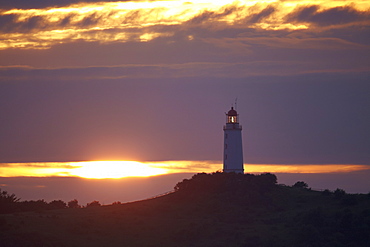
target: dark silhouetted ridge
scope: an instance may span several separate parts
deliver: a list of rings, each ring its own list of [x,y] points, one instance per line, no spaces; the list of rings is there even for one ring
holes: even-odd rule
[[[315,191],[310,189],[306,183],[299,181],[293,186],[278,185],[276,176],[268,173],[259,175],[227,173],[217,173],[209,174],[201,173],[177,183],[174,192],[161,197],[137,202],[123,204],[117,203],[105,206],[100,205],[82,208],[77,207],[54,210],[40,210],[0,215],[0,246],[167,246],[186,247],[190,246],[267,247],[284,247],[288,246],[303,247],[330,247],[334,246],[347,247],[367,247],[370,240],[370,195],[360,194],[347,194],[344,190],[338,189],[334,191]],[[6,194],[8,200],[16,197]],[[63,203],[56,201],[55,206]]]

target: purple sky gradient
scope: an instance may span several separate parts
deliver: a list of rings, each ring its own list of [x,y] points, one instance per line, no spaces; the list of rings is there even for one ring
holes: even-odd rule
[[[200,78],[180,78],[100,80],[74,81],[36,81],[3,83],[0,100],[2,107],[0,111],[5,121],[1,122],[0,162],[58,161],[81,160],[222,160],[222,127],[225,121],[224,112],[228,110],[235,97],[238,97],[238,110],[243,128],[244,153],[246,163],[298,163],[369,164],[369,110],[370,100],[366,72],[356,76],[356,81],[352,81],[352,75],[345,74],[337,75],[330,74],[295,76],[265,76],[233,79],[204,77]]]
[[[237,97],[237,108],[243,128],[244,159],[246,163],[263,164],[355,164],[370,165],[370,12],[356,8],[357,4],[321,9],[320,2],[299,6],[284,15],[280,25],[306,25],[307,29],[261,28],[282,11],[283,0],[264,7],[255,5],[253,14],[247,15],[231,24],[221,20],[244,9],[228,6],[218,11],[203,11],[182,23],[129,26],[145,12],[140,10],[137,15],[126,15],[122,21],[130,27],[115,26],[102,30],[88,29],[101,26],[114,15],[94,12],[73,23],[74,12],[55,23],[43,16],[34,16],[22,19],[22,14],[7,14],[4,10],[62,6],[81,1],[29,1],[15,0],[0,6],[0,56],[0,163],[15,162],[101,160],[222,160],[222,153],[224,114]],[[86,30],[78,35],[55,41],[51,35],[44,43],[38,40],[46,32],[74,29]],[[24,46],[4,47],[17,42],[15,38],[35,34]],[[128,35],[126,40],[100,40],[94,37],[115,37],[122,33]],[[139,38],[154,33],[159,36],[145,42]],[[42,43],[45,49],[39,49]]]

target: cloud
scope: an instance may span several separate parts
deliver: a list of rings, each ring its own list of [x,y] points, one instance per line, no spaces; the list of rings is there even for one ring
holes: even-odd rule
[[[26,0],[13,0],[11,1],[6,1],[1,3],[0,5],[0,9],[11,9],[15,8],[24,9],[38,9],[54,7],[69,6],[67,5],[82,3],[90,3],[103,2],[102,0],[59,0],[55,1],[45,0],[32,1]],[[117,2],[117,0],[104,0],[104,2],[113,2]],[[130,1],[128,0],[120,0],[120,2]]]
[[[212,11],[206,10],[187,21],[187,24],[193,25],[197,25],[202,24],[206,22],[214,22],[229,16],[234,13],[243,9],[245,9],[243,7],[239,7],[231,5],[224,7],[217,11]]]
[[[322,10],[321,10],[319,5],[312,5],[314,6],[299,7],[297,11],[293,13],[288,15],[287,20],[289,22],[307,22],[315,24],[321,26],[338,25],[352,23],[361,23],[364,21],[370,21],[370,11],[361,11],[357,10],[350,6],[343,6]]]
[[[192,37],[191,33],[199,30],[221,34],[234,32],[255,34],[260,31],[269,31],[268,35],[272,35],[279,29],[289,33],[295,30],[308,30],[315,33],[317,25],[328,26],[339,26],[350,23],[368,27],[369,13],[353,7],[344,6],[330,7],[324,5],[303,7],[299,3],[277,2],[271,4],[257,3],[252,5],[247,2],[203,4],[193,3],[183,4],[177,1],[171,1],[166,4],[161,1],[152,1],[150,2],[134,2],[129,5],[124,2],[107,2],[76,4],[70,7],[43,9],[15,9],[1,12],[0,17],[2,42],[0,42],[0,49],[16,48],[41,49],[49,48],[58,44],[75,42],[79,40],[104,43],[115,42],[146,42],[161,37],[175,36],[179,33],[189,33],[188,37]],[[345,4],[340,1],[336,4]]]
[[[186,3],[171,1],[134,2],[129,4],[108,2],[77,4],[73,7],[36,9],[2,10],[0,14],[0,94],[1,108],[0,155],[3,160],[51,160],[103,158],[162,159],[218,159],[218,134],[222,134],[224,104],[239,95],[244,99],[241,109],[248,124],[246,151],[248,159],[255,163],[266,160],[284,162],[315,161],[357,163],[368,162],[368,110],[369,101],[363,94],[368,91],[370,39],[370,26],[367,20],[366,3],[360,1],[348,8],[348,1],[317,1],[318,8],[301,1],[282,1],[271,4],[245,1],[238,5],[226,4],[222,1],[213,1],[208,4]],[[141,133],[145,140],[136,137],[134,133]],[[199,122],[208,128],[199,128]]]
[[[257,23],[261,22],[264,18],[268,17],[276,11],[276,9],[275,7],[270,5],[271,6],[268,6],[264,9],[258,13],[251,14],[251,15],[246,18],[246,21],[249,23]]]
[[[0,31],[4,33],[28,33],[45,31],[69,29],[89,28],[104,25],[104,22],[117,12],[113,10],[103,11],[104,12],[96,11],[90,11],[84,14],[81,14],[77,11],[72,10],[65,13],[61,12],[58,14],[46,14],[40,10],[41,11],[32,12],[28,14],[23,11],[19,12],[11,12],[11,14],[6,14],[0,15],[0,22],[1,24]],[[108,29],[112,28],[108,26]]]
[[[153,176],[161,174],[182,173],[213,172],[222,170],[222,161],[196,160],[180,160],[170,161],[153,161],[149,162],[127,161],[109,161],[65,162],[7,163],[0,163],[0,166],[3,167],[2,173],[2,177],[22,177],[20,176],[37,177],[62,176],[90,178],[96,179],[113,178],[113,179],[127,177],[142,177]],[[364,170],[369,170],[370,166],[366,165],[342,164],[245,164],[244,169],[246,173],[280,172],[289,173],[345,173]]]
[[[190,27],[186,29],[182,29],[175,25],[168,27],[160,25],[151,27],[152,35],[168,33],[168,36],[157,37],[145,42],[137,42],[146,39],[138,28],[126,29],[126,42],[115,41],[105,44],[105,40],[119,39],[121,34],[116,30],[107,30],[103,32],[98,30],[87,31],[83,34],[92,41],[76,40],[64,44],[54,45],[49,49],[39,51],[32,49],[5,49],[1,51],[0,66],[2,66],[0,77],[4,80],[17,80],[28,77],[43,78],[53,77],[62,80],[77,78],[85,79],[152,78],[166,77],[167,78],[207,76],[215,77],[217,76],[239,78],[247,76],[270,75],[280,75],[337,72],[343,73],[368,71],[369,37],[360,27],[351,27],[314,33],[308,30],[292,31],[282,30],[276,31],[248,29],[232,29],[212,30],[201,27]],[[46,35],[45,40],[47,46],[51,42]]]
[[[217,46],[223,47],[223,48],[243,50],[242,48],[252,50],[256,46],[262,46],[270,48],[302,49],[321,50],[333,50],[356,49],[369,49],[369,46],[347,41],[339,38],[328,37],[312,38],[311,37],[305,38],[291,37],[287,36],[283,37],[275,37],[262,36],[258,37],[244,37],[232,38],[216,39],[214,38],[206,39],[206,41]]]
[[[304,61],[299,62],[295,61],[252,61],[254,62],[234,63],[200,62],[176,64],[145,64],[137,65],[133,64],[110,66],[69,67],[61,68],[37,68],[21,66],[0,67],[0,81],[21,81],[31,77],[34,80],[50,80],[54,77],[64,81],[71,80],[108,80],[136,78],[156,79],[161,78],[181,78],[204,77],[235,78],[242,78],[254,76],[278,76],[295,75],[315,73],[320,73],[341,72],[339,73],[366,72],[370,68],[365,66],[356,68],[337,69],[329,66],[321,67],[325,64],[318,63],[314,65],[308,63]]]

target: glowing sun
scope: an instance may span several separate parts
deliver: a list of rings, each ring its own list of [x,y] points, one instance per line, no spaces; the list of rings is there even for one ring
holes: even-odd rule
[[[84,162],[76,163],[76,167],[70,171],[70,175],[77,176],[85,178],[99,179],[112,178],[137,177],[142,177],[158,175],[167,173],[167,170],[163,168],[153,167],[149,164],[142,163],[134,161],[93,161],[89,162]]]

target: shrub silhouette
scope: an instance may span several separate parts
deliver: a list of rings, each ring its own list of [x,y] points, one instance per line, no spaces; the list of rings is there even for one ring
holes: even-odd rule
[[[336,198],[343,198],[346,194],[346,192],[342,189],[337,188],[334,192],[335,199]]]
[[[78,200],[76,199],[72,200],[68,202],[68,207],[71,208],[80,208],[82,207],[78,204]]]
[[[49,209],[60,209],[67,208],[67,204],[64,201],[60,200],[54,200],[50,202],[49,205]]]
[[[322,195],[326,196],[330,196],[332,193],[330,190],[326,189],[323,191],[322,190]]]
[[[181,182],[177,183],[175,187],[175,197],[177,194],[179,200],[189,201],[190,200],[196,200],[199,202],[206,202],[209,204],[213,204],[210,202],[226,201],[238,205],[245,206],[264,203],[267,206],[269,198],[264,195],[276,187],[277,179],[275,175],[268,173],[259,175],[247,174],[225,173],[217,172],[212,174],[200,173],[195,175],[190,179],[185,179]]]
[[[341,204],[345,206],[350,206],[357,205],[358,203],[357,197],[354,195],[346,194],[341,201]]]
[[[96,201],[93,201],[89,203],[87,203],[86,208],[93,207],[97,207],[101,206],[100,202],[95,200]]]
[[[18,207],[18,211],[31,211],[46,210],[51,208],[49,207],[48,203],[44,200],[43,199],[41,200],[33,201],[35,200],[25,201],[19,202]]]
[[[296,182],[293,186],[293,187],[298,188],[304,188],[304,189],[308,188],[308,184],[303,181],[300,181]]]
[[[230,189],[234,189],[238,190],[241,188],[243,189],[252,187],[257,190],[261,191],[265,191],[273,188],[277,183],[277,179],[275,175],[270,173],[266,173],[259,175],[248,174],[226,173],[217,172],[209,174],[203,173],[199,173],[195,175],[190,179],[185,179],[181,182],[177,183],[175,187],[174,186],[175,191],[182,191],[193,190],[194,193],[208,191],[206,192],[215,191],[220,192],[225,191],[229,191]]]

